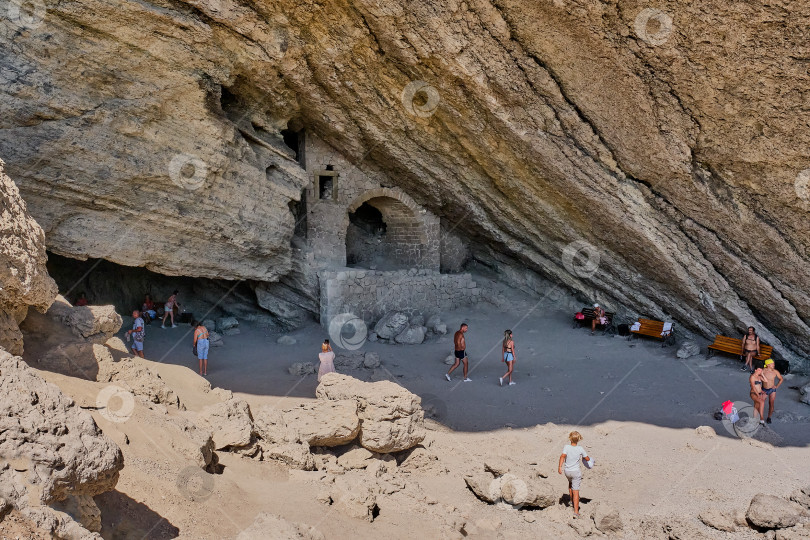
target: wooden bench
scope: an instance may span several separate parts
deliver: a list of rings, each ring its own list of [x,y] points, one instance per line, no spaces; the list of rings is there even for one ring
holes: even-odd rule
[[[742,356],[742,339],[716,335],[713,343],[709,345],[706,358],[709,358],[713,353],[713,351],[718,351],[738,356]],[[755,356],[753,360],[763,361],[771,357],[774,347],[760,343],[760,354]]]
[[[662,335],[664,324],[665,323],[661,321],[639,318],[640,328],[637,330],[633,330],[631,325],[631,334],[628,338],[628,340],[632,339],[634,335],[641,335],[656,338],[662,341],[662,347],[669,345],[674,345],[675,341],[674,332],[674,323],[672,324],[672,328],[666,335]]]
[[[573,328],[585,326],[590,327],[591,322],[596,318],[594,308],[585,307],[579,311],[584,315],[584,319],[578,319],[574,318]],[[614,320],[615,313],[611,312],[605,312],[605,317],[608,322],[604,325],[603,335],[616,333],[616,328]]]

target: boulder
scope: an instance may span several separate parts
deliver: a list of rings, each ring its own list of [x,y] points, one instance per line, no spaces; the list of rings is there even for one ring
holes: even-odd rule
[[[273,405],[263,405],[253,414],[254,420],[254,430],[258,437],[264,441],[265,445],[279,444],[289,442],[301,442],[296,432],[287,428],[284,422],[281,410]]]
[[[287,430],[295,432],[298,440],[305,442],[312,446],[337,446],[347,444],[357,438],[360,431],[360,420],[357,412],[358,406],[356,401],[352,399],[331,401],[317,401],[313,403],[306,403],[292,409],[287,409],[282,412],[282,418]]]
[[[441,320],[439,315],[435,314],[428,318],[424,325],[431,331],[435,332],[436,330],[437,326],[441,324]]]
[[[374,328],[374,331],[378,338],[387,339],[393,339],[407,328],[408,328],[409,319],[407,315],[401,312],[393,311],[384,315],[376,324]]]
[[[211,430],[215,448],[217,450],[227,449],[231,447],[242,447],[250,445],[253,441],[254,430],[251,412],[248,404],[244,400],[234,399],[204,407],[198,414],[198,425],[203,428]]]
[[[607,505],[598,504],[592,515],[592,519],[596,528],[603,533],[607,535],[614,535],[620,532],[623,528],[623,524],[619,512],[615,509]]]
[[[42,312],[48,309],[57,294],[56,284],[49,276],[46,267],[47,257],[43,230],[31,216],[15,184],[4,172],[4,163],[0,159],[0,345],[12,354],[23,354],[23,338],[18,325],[25,318],[29,305]]]
[[[217,332],[224,333],[224,331],[238,326],[238,320],[234,317],[221,317],[216,320],[215,329]]]
[[[437,325],[436,325],[434,329],[433,328],[434,333],[441,335],[445,335],[447,332],[447,327],[445,323],[441,323]]]
[[[469,489],[481,500],[489,504],[494,504],[500,500],[500,490],[492,490],[492,484],[495,479],[488,473],[476,473],[476,474],[464,476],[464,480]]]
[[[169,445],[176,451],[188,460],[192,462],[205,471],[212,472],[218,463],[218,458],[215,452],[215,444],[210,431],[200,428],[184,418],[171,417],[170,425],[177,428],[179,436],[170,438]]]
[[[799,525],[789,528],[781,529],[777,530],[774,536],[774,540],[806,540],[810,539],[810,524],[806,523],[803,525]]]
[[[100,532],[102,528],[101,511],[91,496],[87,495],[70,495],[63,500],[51,504],[52,509],[67,513],[80,523],[87,530],[93,532]]]
[[[700,354],[700,347],[696,342],[692,341],[684,341],[676,353],[677,358],[684,359]]]
[[[381,366],[381,362],[379,356],[376,352],[366,352],[363,359],[363,367],[367,369],[375,369]]]
[[[808,384],[801,387],[800,392],[801,395],[800,400],[803,403],[810,405],[810,384]]]
[[[314,457],[310,451],[309,447],[306,443],[294,442],[286,442],[286,443],[266,445],[262,443],[262,459],[281,462],[288,467],[293,469],[310,471],[316,469]]]
[[[410,326],[425,326],[425,320],[424,315],[420,314],[416,314],[410,318],[409,323]]]
[[[286,335],[279,337],[276,342],[279,344],[284,345],[295,345],[297,342],[297,340],[291,336],[287,335]]]
[[[104,357],[103,361],[99,361],[96,379],[99,382],[115,383],[150,403],[169,405],[178,408],[183,408],[178,396],[162,379],[159,374],[147,367],[144,360],[126,356],[116,363],[111,357],[97,352],[106,348],[94,344],[93,349],[98,357]]]
[[[317,373],[318,369],[313,362],[296,362],[288,367],[288,371],[291,375],[300,376],[304,376]]]
[[[421,326],[410,326],[395,337],[395,342],[402,344],[420,344],[424,342],[426,331],[425,327]]]
[[[210,339],[210,333],[216,329],[216,322],[212,319],[206,319],[202,321],[202,325],[209,331],[209,341]]]
[[[0,480],[4,497],[18,509],[39,504],[44,505],[65,499],[70,495],[94,496],[115,488],[123,465],[123,457],[120,450],[111,440],[101,433],[90,414],[80,409],[73,400],[62,394],[58,387],[43,380],[21,359],[0,350],[0,387],[4,389],[0,401]]]
[[[211,347],[219,347],[224,346],[224,341],[222,335],[214,331],[209,331],[209,341]]]
[[[803,511],[802,507],[795,503],[779,497],[760,493],[753,498],[746,513],[746,518],[753,524],[758,527],[768,529],[778,529],[792,527],[800,521]]]
[[[374,454],[361,446],[353,445],[350,449],[338,457],[337,461],[339,465],[345,469],[364,469],[370,465],[374,460]]]
[[[381,453],[397,452],[413,447],[425,439],[424,416],[419,396],[390,381],[364,382],[349,376],[336,373],[329,373],[324,376],[316,390],[317,399],[336,401],[345,400],[353,400],[357,402],[360,421],[360,430],[358,441],[362,446],[374,452]]]
[[[728,512],[724,512],[716,508],[711,508],[704,511],[699,514],[699,519],[707,526],[720,531],[729,532],[733,532],[737,530],[737,526],[735,520],[735,516]]]
[[[60,294],[48,310],[47,315],[53,319],[59,321],[70,329],[74,335],[95,343],[104,343],[112,337],[122,328],[123,320],[112,305],[94,306],[72,306]]]
[[[261,512],[250,526],[242,531],[236,536],[235,540],[324,540],[324,535],[314,527],[302,524],[290,522],[276,515]]]

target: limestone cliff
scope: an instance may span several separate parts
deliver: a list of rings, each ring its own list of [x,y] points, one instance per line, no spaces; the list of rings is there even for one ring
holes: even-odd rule
[[[451,0],[263,1],[205,0],[104,3],[61,3],[0,21],[0,40],[6,53],[0,59],[0,149],[54,252],[75,257],[97,257],[171,274],[273,281],[289,272],[295,202],[308,179],[283,143],[281,130],[306,128],[337,149],[367,174],[399,187],[442,219],[442,228],[471,240],[473,257],[485,263],[528,269],[610,305],[650,316],[669,316],[703,333],[731,332],[756,321],[764,338],[790,358],[810,353],[809,170],[806,110],[809,3],[662,2],[559,0]]]

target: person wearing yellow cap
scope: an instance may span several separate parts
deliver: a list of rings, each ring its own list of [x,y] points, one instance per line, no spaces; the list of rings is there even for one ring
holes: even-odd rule
[[[784,381],[784,377],[775,369],[775,364],[773,359],[767,358],[764,363],[764,368],[762,372],[762,391],[768,399],[769,407],[766,423],[770,424],[772,415],[775,407],[775,393]]]

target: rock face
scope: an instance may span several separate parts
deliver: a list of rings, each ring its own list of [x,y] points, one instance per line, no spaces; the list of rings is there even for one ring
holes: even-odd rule
[[[0,497],[12,502],[16,508],[42,515],[40,506],[62,501],[66,506],[81,509],[91,528],[101,524],[95,518],[98,509],[91,497],[115,488],[120,471],[123,467],[123,457],[120,449],[99,430],[89,413],[80,410],[72,400],[63,395],[57,387],[44,381],[20,359],[0,350],[0,384],[4,390],[0,408]]]
[[[45,238],[41,228],[28,212],[15,184],[4,172],[4,163],[0,159],[0,346],[13,354],[23,354],[23,338],[18,326],[25,317],[29,306],[44,312],[51,304],[57,293],[56,284],[48,275],[46,268]]]
[[[426,434],[424,427],[424,413],[421,407],[421,399],[402,387],[389,381],[366,383],[345,375],[330,373],[324,376],[316,391],[316,397],[336,401],[352,400],[356,402],[360,425],[360,431],[358,441],[363,447],[374,452],[383,453],[396,452],[410,448],[422,442]]]
[[[119,11],[98,0],[49,6],[46,13],[7,21],[2,50],[28,52],[2,55],[0,95],[0,149],[54,252],[80,258],[99,257],[173,274],[273,281],[289,273],[300,189],[310,181],[296,160],[294,138],[300,128],[314,133],[366,172],[397,171],[383,181],[396,185],[441,219],[444,230],[469,215],[462,230],[475,239],[472,255],[531,288],[534,272],[630,313],[671,318],[706,336],[756,324],[762,338],[791,360],[810,355],[810,260],[807,212],[810,207],[810,135],[793,111],[803,108],[808,82],[790,75],[803,70],[803,17],[776,4],[694,3],[669,10],[646,9],[630,0],[584,5],[559,2],[437,3],[429,0],[347,3],[329,0],[305,10],[290,0],[252,6],[207,0],[158,5],[146,2]],[[445,269],[469,255],[449,247]]]

